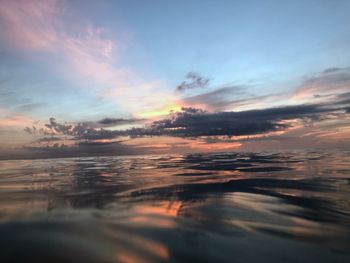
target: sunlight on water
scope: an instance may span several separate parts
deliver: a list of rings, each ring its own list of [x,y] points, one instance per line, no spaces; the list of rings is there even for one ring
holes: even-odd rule
[[[267,260],[271,262],[304,262],[308,261],[327,262],[350,262],[350,152],[299,152],[282,153],[235,153],[118,157],[107,157],[9,161],[0,161],[0,234],[1,262],[126,262],[257,262]]]

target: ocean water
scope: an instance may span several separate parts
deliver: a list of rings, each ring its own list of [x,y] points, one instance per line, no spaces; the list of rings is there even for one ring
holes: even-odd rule
[[[0,161],[0,262],[171,262],[350,262],[350,151],[296,151],[290,152],[234,153],[114,157],[92,157],[59,159]]]

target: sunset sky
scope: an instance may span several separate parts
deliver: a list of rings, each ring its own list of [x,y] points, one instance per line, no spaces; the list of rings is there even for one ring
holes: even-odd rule
[[[120,1],[0,0],[0,158],[64,156],[115,154],[174,153],[212,151],[350,147],[350,0],[270,1],[154,1]]]

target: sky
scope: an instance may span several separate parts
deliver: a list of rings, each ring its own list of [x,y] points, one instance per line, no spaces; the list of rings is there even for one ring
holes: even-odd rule
[[[210,151],[259,151],[269,149],[350,148],[350,23],[350,0],[271,1],[206,1],[162,1],[158,0],[142,1],[131,0],[115,1],[22,0],[0,0],[0,158],[64,157],[85,155],[205,152]]]

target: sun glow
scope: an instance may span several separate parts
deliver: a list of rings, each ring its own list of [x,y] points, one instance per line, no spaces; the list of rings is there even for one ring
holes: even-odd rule
[[[172,112],[182,111],[181,110],[182,106],[177,104],[170,104],[170,105],[160,108],[153,110],[143,112],[138,114],[138,117],[145,118],[152,118],[156,117],[165,116]]]

